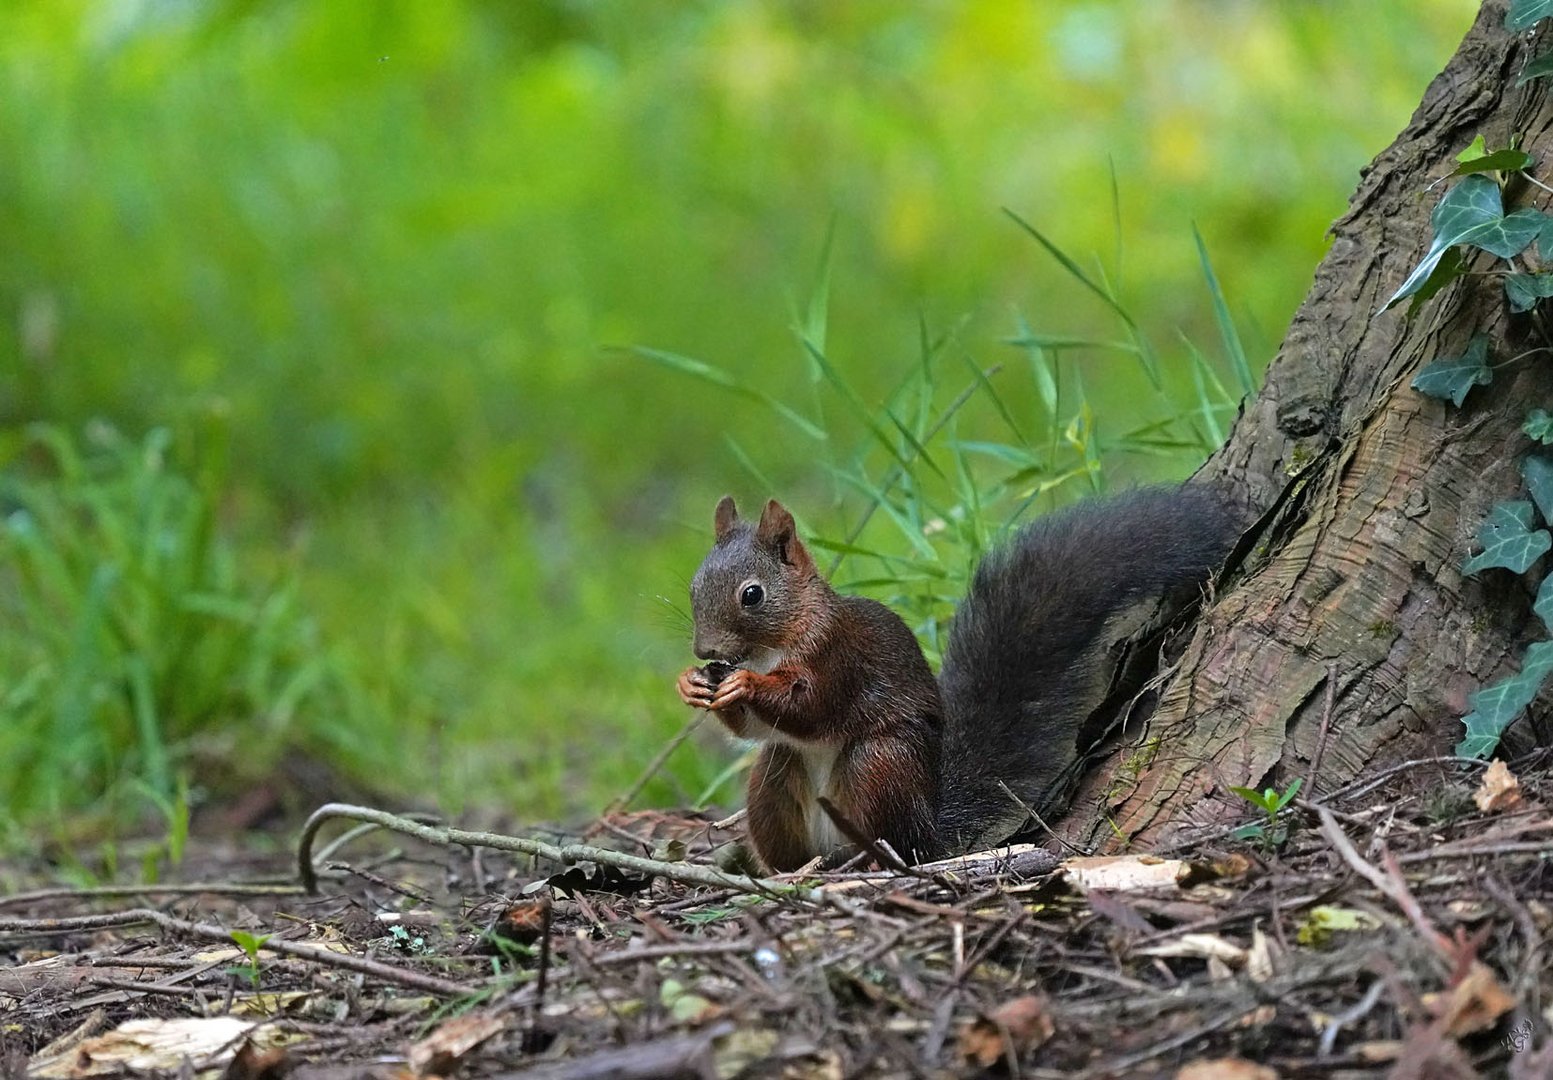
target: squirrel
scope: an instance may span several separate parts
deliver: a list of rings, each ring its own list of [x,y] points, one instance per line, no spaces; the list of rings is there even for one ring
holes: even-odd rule
[[[773,871],[794,871],[819,856],[831,863],[851,854],[850,839],[884,840],[900,857],[914,863],[1001,843],[1037,814],[1060,809],[1065,780],[1079,762],[1081,734],[1111,688],[1110,646],[1150,621],[1163,602],[1199,590],[1239,537],[1232,515],[1218,493],[1200,485],[1138,489],[1123,495],[1087,500],[1026,524],[982,560],[951,624],[940,675],[935,678],[913,633],[899,615],[880,602],[834,592],[800,539],[791,513],[772,499],[754,524],[739,517],[733,498],[724,496],[714,512],[714,545],[690,582],[696,656],[707,664],[683,671],[676,686],[685,704],[712,711],[734,736],[764,743],[748,778],[747,826],[756,855]]]

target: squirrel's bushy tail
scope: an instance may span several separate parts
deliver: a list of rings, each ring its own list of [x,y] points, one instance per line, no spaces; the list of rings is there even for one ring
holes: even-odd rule
[[[1120,626],[1135,616],[1141,625],[1166,596],[1199,587],[1227,554],[1237,535],[1233,514],[1211,486],[1143,488],[1112,497],[1088,500],[1033,521],[983,560],[954,617],[940,675],[945,717],[939,833],[948,847],[964,850],[1002,842],[1027,818],[998,782],[1043,815],[1059,810],[1067,795],[1064,774],[1078,757],[1080,729],[1109,693],[1107,648],[1127,631]]]

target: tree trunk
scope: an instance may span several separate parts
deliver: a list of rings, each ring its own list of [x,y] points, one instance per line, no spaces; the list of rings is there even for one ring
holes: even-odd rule
[[[1421,258],[1431,242],[1430,213],[1447,187],[1430,185],[1455,167],[1454,155],[1483,133],[1490,148],[1506,147],[1514,134],[1539,163],[1553,160],[1553,110],[1542,78],[1515,89],[1516,76],[1532,52],[1505,28],[1505,0],[1487,0],[1457,53],[1429,87],[1407,130],[1365,170],[1347,213],[1332,227],[1333,242],[1256,399],[1247,403],[1230,437],[1197,478],[1224,484],[1255,519],[1214,601],[1204,606],[1153,717],[1110,750],[1077,795],[1064,831],[1074,843],[1101,849],[1160,846],[1185,830],[1246,816],[1247,807],[1226,788],[1306,779],[1306,794],[1320,794],[1387,762],[1453,753],[1470,692],[1517,669],[1526,641],[1541,635],[1525,580],[1500,569],[1465,579],[1459,569],[1490,506],[1520,491],[1519,461],[1530,445],[1519,429],[1528,407],[1553,404],[1553,366],[1543,354],[1496,369],[1492,385],[1475,389],[1461,410],[1409,389],[1417,369],[1439,356],[1460,355],[1475,332],[1488,334],[1493,362],[1502,363],[1543,341],[1529,317],[1508,315],[1499,277],[1465,277],[1425,304],[1411,324],[1405,306],[1376,314]],[[1522,183],[1506,193],[1507,206],[1548,205],[1547,193]],[[1472,268],[1490,266],[1490,256],[1478,252]],[[1524,718],[1514,735],[1528,740]]]

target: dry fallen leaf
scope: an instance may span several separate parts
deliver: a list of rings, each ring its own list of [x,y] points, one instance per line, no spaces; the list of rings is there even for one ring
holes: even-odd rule
[[[1399,1040],[1373,1040],[1355,1044],[1352,1048],[1353,1054],[1362,1061],[1369,1063],[1381,1063],[1393,1061],[1400,1057],[1404,1043]]]
[[[234,946],[219,946],[199,951],[192,956],[193,961],[200,963],[219,963],[229,961],[242,961],[246,959],[246,955],[242,949]],[[294,942],[296,944],[342,954],[349,954],[351,950],[343,941],[339,940],[338,933],[330,933]],[[262,946],[258,949],[257,956],[261,963],[278,959],[280,955]]]
[[[1246,972],[1253,982],[1264,983],[1271,979],[1276,973],[1278,956],[1281,951],[1276,942],[1265,934],[1257,925],[1253,930],[1251,947],[1247,955]]]
[[[1480,922],[1494,914],[1497,909],[1484,901],[1475,899],[1451,900],[1445,907],[1455,919],[1464,923]]]
[[[284,992],[263,992],[234,995],[226,1011],[235,1016],[260,1017],[272,1017],[303,1014],[314,998],[313,991],[288,991]],[[226,1006],[226,1002],[212,1003]]]
[[[1515,1006],[1515,999],[1502,988],[1492,970],[1480,961],[1474,961],[1461,981],[1447,991],[1422,995],[1425,1006],[1445,1021],[1447,1034],[1453,1038],[1487,1030]]]
[[[291,1064],[286,1049],[279,1047],[261,1050],[245,1040],[222,1075],[222,1080],[280,1080],[289,1072]]]
[[[1255,865],[1248,856],[1238,852],[1222,855],[1210,860],[1209,865],[1216,875],[1220,878],[1237,878],[1245,876],[1253,870]]]
[[[1221,1058],[1196,1061],[1183,1066],[1176,1075],[1176,1080],[1278,1080],[1278,1073],[1271,1068],[1240,1058]]]
[[[451,1074],[470,1052],[506,1028],[505,1018],[488,1013],[469,1013],[444,1022],[428,1036],[411,1046],[407,1055],[408,1062],[417,1076]]]
[[[1495,759],[1484,773],[1480,784],[1474,795],[1474,800],[1479,809],[1486,813],[1502,812],[1519,804],[1523,800],[1519,781],[1502,760]]]
[[[1045,999],[1037,995],[1026,995],[1007,1001],[989,1013],[974,1020],[961,1031],[958,1050],[963,1059],[988,1069],[1006,1055],[1016,1058],[1046,1042],[1053,1034],[1055,1029]]]
[[[535,899],[519,901],[510,905],[501,911],[488,929],[488,936],[524,945],[534,944],[543,936],[545,928],[551,918],[552,902],[550,896],[546,895]]]
[[[1170,958],[1195,958],[1206,959],[1215,958],[1233,967],[1242,967],[1247,961],[1247,950],[1219,936],[1200,933],[1189,933],[1168,941],[1139,950],[1142,955]]]
[[[35,1059],[28,1076],[72,1080],[123,1075],[126,1071],[163,1071],[176,1074],[188,1059],[197,1070],[224,1067],[250,1038],[262,1043],[275,1029],[235,1017],[134,1019],[107,1033],[84,1040],[67,1053],[45,1063]]]
[[[1191,868],[1182,860],[1142,855],[1075,857],[1064,864],[1063,871],[1071,885],[1082,891],[1099,890],[1122,892],[1146,889],[1175,888]]]

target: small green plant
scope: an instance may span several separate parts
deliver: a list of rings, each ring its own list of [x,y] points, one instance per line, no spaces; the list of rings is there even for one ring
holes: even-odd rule
[[[203,762],[241,769],[227,783],[269,770],[280,755],[299,748],[345,762],[351,753],[371,756],[369,738],[352,739],[355,698],[320,638],[314,621],[300,609],[289,574],[269,583],[254,581],[216,527],[223,472],[223,426],[215,420],[182,442],[164,428],[135,441],[100,423],[78,438],[56,427],[35,426],[0,459],[0,814],[26,822],[61,820],[74,811],[96,810],[104,831],[144,824],[152,811],[165,823],[167,842],[154,861],[178,862],[186,835],[189,791],[185,778],[201,749]],[[220,774],[202,767],[207,788]]]
[[[1288,837],[1288,817],[1282,812],[1297,795],[1302,785],[1302,779],[1296,777],[1281,794],[1271,786],[1260,792],[1249,787],[1230,787],[1231,791],[1264,813],[1264,818],[1241,827],[1232,834],[1236,839],[1254,841],[1270,848],[1281,846]]]
[[[1106,488],[1105,464],[1127,456],[1141,463],[1173,460],[1181,471],[1217,448],[1242,396],[1254,390],[1254,373],[1200,236],[1193,235],[1228,373],[1227,380],[1193,343],[1181,336],[1179,352],[1163,355],[1130,312],[1119,288],[1120,258],[1086,269],[1037,227],[1011,212],[1012,222],[1119,324],[1114,339],[1032,329],[1024,317],[1016,316],[1006,355],[989,364],[967,356],[957,327],[937,333],[921,321],[915,356],[901,362],[902,377],[878,404],[871,404],[827,349],[832,242],[828,237],[808,301],[792,318],[800,357],[815,393],[808,407],[778,399],[705,361],[643,346],[630,350],[646,360],[765,406],[783,431],[813,452],[851,521],[818,528],[799,522],[812,548],[829,556],[827,572],[843,590],[869,594],[890,605],[911,624],[931,661],[939,657],[943,630],[979,559],[1008,530],[1035,513]],[[1136,411],[1148,419],[1118,434],[1104,429],[1084,388],[1085,356],[1130,361],[1149,388]],[[730,436],[727,449],[763,491],[774,489],[752,454]]]
[[[1447,191],[1431,214],[1432,242],[1423,259],[1386,303],[1384,310],[1409,300],[1408,317],[1453,282],[1469,273],[1467,255],[1473,248],[1502,260],[1502,266],[1489,272],[1502,280],[1507,305],[1513,313],[1536,312],[1541,301],[1553,297],[1553,216],[1531,207],[1505,212],[1505,182],[1517,174],[1543,190],[1553,190],[1528,172],[1538,162],[1518,146],[1518,135],[1506,149],[1489,152],[1481,135],[1457,156],[1458,165],[1451,175],[1462,179]],[[1497,569],[1524,576],[1553,545],[1553,459],[1544,450],[1553,433],[1553,418],[1542,408],[1529,409],[1521,429],[1534,443],[1521,460],[1521,472],[1528,499],[1511,499],[1494,506],[1477,534],[1480,551],[1466,559],[1460,570],[1466,577]],[[1457,754],[1484,759],[1496,749],[1506,727],[1532,702],[1553,669],[1553,640],[1530,643],[1518,672],[1473,692]],[[1475,387],[1491,385],[1496,369],[1553,349],[1544,323],[1534,317],[1533,324],[1543,339],[1542,346],[1496,361],[1487,335],[1474,333],[1461,355],[1438,358],[1422,368],[1411,382],[1412,389],[1460,408]],[[1543,0],[1514,0],[1506,19],[1510,29],[1523,30],[1553,14],[1553,5]],[[1532,610],[1553,631],[1553,577],[1543,576]],[[1553,73],[1553,52],[1546,52],[1528,64],[1520,81]]]
[[[682,921],[692,925],[706,925],[739,917],[743,914],[744,908],[735,906],[718,907],[687,913]]]
[[[261,974],[259,959],[259,952],[272,935],[258,935],[238,930],[231,933],[232,940],[243,952],[246,958],[246,964],[235,965],[227,969],[227,974],[245,979],[256,992],[260,988]]]
[[[147,847],[141,858],[141,880],[147,884],[159,881],[164,864],[176,867],[181,863],[189,832],[190,816],[189,789],[186,777],[180,773],[172,799],[137,779],[132,786],[141,792],[145,799],[156,807],[163,820],[165,832],[160,841]]]
[[[388,939],[389,944],[398,951],[414,955],[420,955],[431,951],[423,935],[413,934],[404,926],[395,924],[390,928]]]

